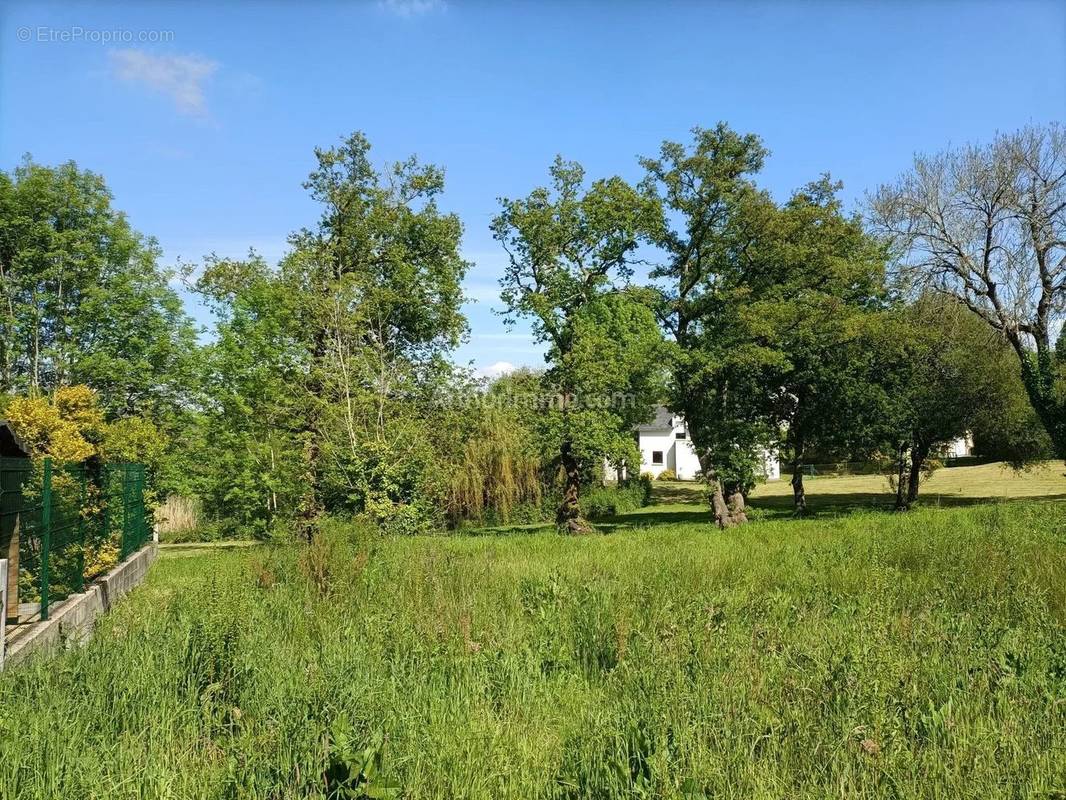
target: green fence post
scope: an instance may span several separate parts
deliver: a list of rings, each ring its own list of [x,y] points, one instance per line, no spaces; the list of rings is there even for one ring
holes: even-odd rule
[[[87,498],[87,490],[86,469],[83,463],[80,468],[80,497],[78,511],[78,539],[79,543],[78,562],[78,592],[84,591],[85,572],[85,514]]]
[[[139,524],[139,535],[140,541],[139,548],[143,548],[148,543],[151,527],[149,523],[149,507],[146,499],[147,483],[146,469],[143,464],[138,467],[139,482],[139,512],[138,516]]]
[[[131,535],[129,521],[130,494],[129,489],[129,464],[124,464],[122,468],[122,478],[123,482],[122,493],[123,502],[122,545],[122,558],[125,559],[130,553]]]
[[[137,494],[139,490],[139,470],[134,466],[131,470],[130,516],[131,542],[131,553],[139,549],[140,545],[141,526],[139,518],[141,516],[137,508]]]
[[[41,511],[40,594],[40,619],[48,620],[49,592],[50,577],[49,572],[49,562],[51,538],[51,514],[52,508],[51,485],[52,467],[51,458],[45,457],[43,465],[42,504]]]
[[[110,523],[110,477],[111,471],[109,465],[103,465],[101,469],[101,495],[102,511],[101,526],[102,524],[101,536],[102,540],[109,541],[111,536]]]

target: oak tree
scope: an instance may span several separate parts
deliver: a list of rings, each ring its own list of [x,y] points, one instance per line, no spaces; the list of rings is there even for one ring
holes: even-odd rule
[[[551,186],[536,188],[523,199],[501,199],[501,212],[492,222],[492,232],[508,254],[508,264],[501,279],[502,297],[509,319],[529,318],[536,338],[548,345],[548,366],[543,382],[544,392],[558,397],[558,414],[553,419],[557,461],[564,474],[563,497],[556,515],[557,526],[568,533],[585,533],[592,529],[581,517],[578,503],[583,471],[611,450],[618,451],[617,441],[638,418],[589,406],[608,390],[625,390],[647,384],[643,375],[658,364],[647,336],[658,337],[651,315],[642,316],[632,297],[618,293],[632,274],[639,242],[654,230],[660,219],[659,205],[617,177],[597,180],[585,190],[582,166],[557,158],[550,169]],[[601,351],[619,342],[622,335],[628,335],[637,347]],[[639,390],[638,417],[648,414],[648,398]]]

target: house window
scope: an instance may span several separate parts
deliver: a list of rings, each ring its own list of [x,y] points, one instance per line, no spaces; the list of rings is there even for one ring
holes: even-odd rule
[[[663,465],[663,451],[652,451],[652,465]]]
[[[683,430],[675,433],[675,439],[679,440],[683,440],[687,438],[687,433]]]

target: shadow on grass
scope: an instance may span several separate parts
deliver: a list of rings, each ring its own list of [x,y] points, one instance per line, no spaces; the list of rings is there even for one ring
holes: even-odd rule
[[[701,503],[707,496],[707,489],[703,484],[695,482],[687,483],[665,483],[653,484],[652,496],[650,506]]]
[[[706,525],[713,528],[714,522],[702,488],[699,484],[675,486],[656,486],[655,495],[648,506],[634,511],[609,517],[594,518],[591,522],[599,533],[610,534],[663,525]],[[833,518],[861,512],[894,513],[894,495],[887,493],[856,493],[808,495],[808,514],[804,519]],[[1009,498],[997,497],[975,497],[931,494],[920,498],[914,508],[945,507],[954,508],[1002,503],[1066,501],[1066,493]],[[749,519],[769,521],[795,520],[791,494],[749,498]],[[456,531],[462,535],[489,536],[555,532],[555,526],[550,523],[497,526]]]
[[[668,493],[664,492],[647,507],[627,514],[595,520],[594,525],[605,534],[658,525],[699,524],[714,525],[709,506],[694,504],[692,499],[679,502],[678,495],[699,496],[693,490],[681,489]],[[862,512],[894,513],[894,495],[887,493],[859,493],[808,496],[808,513],[804,519],[832,518]],[[932,495],[919,499],[914,508],[946,507],[953,508],[1004,503],[1037,502],[1066,502],[1066,493],[1009,498],[995,497],[942,496]],[[771,521],[800,519],[795,516],[791,495],[750,498],[749,503],[749,519]]]
[[[809,516],[836,516],[862,511],[879,511],[894,512],[894,495],[887,493],[869,493],[860,492],[808,496]],[[949,507],[953,508],[992,504],[1037,501],[1066,501],[1066,493],[1046,495],[1018,497],[1003,497],[948,495],[931,494],[920,497],[914,508]],[[762,512],[769,518],[793,518],[793,501],[790,495],[756,497],[749,499],[749,506]]]
[[[265,543],[257,540],[222,540],[207,542],[183,542],[179,543],[165,542],[159,544],[159,552],[161,556],[169,558],[208,555],[231,551],[244,550],[265,545]]]
[[[482,536],[489,536],[535,534],[555,531],[554,523],[544,522],[546,523],[515,524],[478,527],[463,527],[447,531],[448,535],[469,536],[473,537]]]

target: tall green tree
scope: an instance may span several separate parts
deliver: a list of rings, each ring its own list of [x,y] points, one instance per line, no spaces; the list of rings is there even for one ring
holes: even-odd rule
[[[660,296],[658,307],[662,324],[676,346],[670,396],[672,409],[684,415],[710,493],[713,513],[720,528],[746,521],[744,494],[753,485],[759,465],[759,448],[772,440],[763,388],[767,385],[766,373],[780,367],[780,354],[758,343],[758,333],[766,321],[745,311],[743,300],[748,294],[744,272],[762,223],[755,221],[772,213],[772,201],[754,185],[753,177],[762,167],[767,152],[756,135],[740,135],[722,123],[712,129],[694,128],[692,146],[669,141],[663,143],[658,157],[641,159],[647,174],[642,186],[649,195],[661,201],[672,224],[661,227],[656,238],[666,260],[651,272]]]
[[[436,202],[445,185],[443,170],[410,158],[379,171],[370,160],[370,144],[364,135],[356,132],[334,148],[316,150],[317,166],[304,185],[323,209],[317,225],[291,236],[292,252],[282,267],[283,278],[297,302],[308,353],[307,375],[302,388],[305,405],[299,436],[303,453],[305,490],[300,513],[304,535],[311,536],[322,511],[324,458],[345,456],[351,486],[381,511],[402,500],[395,493],[398,482],[390,477],[402,458],[415,458],[410,448],[418,444],[391,413],[399,408],[394,399],[446,373],[442,358],[466,331],[461,282],[469,265],[459,253],[463,225],[455,214],[442,213]],[[368,474],[365,465],[376,465]]]
[[[223,534],[266,536],[275,532],[278,522],[292,519],[299,501],[300,462],[295,442],[305,404],[299,391],[308,366],[308,354],[296,297],[276,271],[253,253],[245,260],[208,258],[194,286],[215,319],[211,340],[202,349],[199,365],[198,403],[184,436],[176,443],[185,463],[184,489],[200,497],[210,516],[224,526]]]
[[[28,158],[10,174],[0,172],[0,392],[50,392],[59,387],[83,382],[98,391],[110,415],[149,414],[159,419],[180,406],[191,377],[189,359],[195,348],[195,332],[178,296],[169,285],[171,274],[159,266],[160,249],[154,240],[140,235],[112,204],[113,198],[102,177],[69,162],[56,167],[39,166]]]
[[[586,469],[594,473],[589,478],[601,479],[604,460],[618,472],[636,470],[640,457],[633,431],[636,425],[648,421],[652,407],[660,401],[665,390],[667,373],[663,366],[667,350],[652,307],[653,298],[644,291],[629,288],[603,294],[581,309],[574,317],[572,350],[568,357],[559,359],[555,373],[549,370],[548,379],[554,387],[572,385],[576,396],[585,400],[571,410],[569,422],[576,452]]]
[[[1018,374],[1015,353],[1011,350],[1005,354],[1004,379],[1007,383],[1005,401],[998,414],[982,414],[971,429],[976,453],[989,460],[1007,462],[1014,470],[1024,470],[1039,462],[1054,458],[1055,454],[1050,438],[1030,402],[1024,386]]]
[[[961,303],[943,296],[925,295],[908,305],[884,313],[881,328],[870,341],[878,356],[878,379],[883,389],[883,418],[885,449],[893,455],[897,510],[908,510],[918,497],[921,479],[931,460],[944,445],[1007,413],[1017,395],[1017,374],[1010,371],[1008,342]]]
[[[502,298],[510,319],[529,318],[537,338],[548,345],[548,366],[543,382],[544,392],[558,397],[557,415],[551,417],[558,464],[564,474],[563,496],[555,519],[560,530],[582,534],[592,529],[580,516],[579,498],[583,472],[606,455],[617,455],[628,426],[649,412],[650,400],[643,392],[651,379],[645,376],[657,363],[649,360],[658,335],[649,314],[642,313],[633,295],[620,291],[632,274],[639,243],[659,225],[659,205],[617,177],[596,180],[586,191],[582,166],[557,158],[550,169],[551,186],[534,189],[525,199],[501,199],[502,211],[492,222],[492,232],[510,257],[501,282]],[[599,409],[599,400],[607,390],[631,393],[635,414],[617,406]],[[619,341],[629,342],[633,348],[619,347]]]
[[[749,249],[753,262],[747,269],[749,294],[744,300],[753,315],[770,323],[759,336],[765,345],[781,354],[780,368],[764,373],[769,382],[762,390],[771,400],[771,424],[780,434],[775,446],[790,466],[795,510],[799,515],[807,512],[803,470],[808,452],[852,454],[872,447],[870,417],[874,413],[868,383],[877,377],[869,362],[858,353],[865,325],[886,300],[884,250],[866,233],[859,217],[844,214],[837,193],[841,187],[825,177],[795,193],[786,204],[762,217]]]

